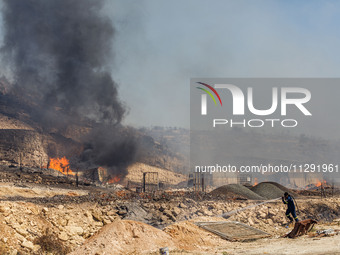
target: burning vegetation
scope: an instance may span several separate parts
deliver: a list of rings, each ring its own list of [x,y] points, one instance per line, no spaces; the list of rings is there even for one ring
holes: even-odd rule
[[[121,180],[121,178],[117,176],[113,176],[115,177],[111,177],[108,181],[108,184],[112,184],[117,183]]]
[[[70,169],[69,160],[65,157],[61,157],[63,158],[50,158],[49,164],[48,167],[49,168],[56,170],[60,172],[65,175],[77,175]]]

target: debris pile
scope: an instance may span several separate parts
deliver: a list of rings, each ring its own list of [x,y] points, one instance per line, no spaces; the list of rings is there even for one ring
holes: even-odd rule
[[[282,197],[285,191],[282,190],[276,186],[270,183],[261,183],[255,186],[256,187],[251,188],[251,190],[260,196],[265,198],[268,199],[273,199],[277,198]]]
[[[314,226],[314,225],[318,222],[312,219],[306,219],[308,220],[303,220],[295,223],[293,230],[289,233],[284,236],[285,237],[294,238],[303,235],[307,234]]]
[[[178,248],[190,251],[196,250],[205,251],[211,251],[211,247],[221,246],[227,242],[214,234],[204,230],[199,227],[195,225],[194,221],[180,221],[182,222],[177,222],[165,228],[163,231],[170,235],[176,244]],[[209,221],[214,220],[224,220],[220,218],[214,218],[200,217],[196,219],[196,221],[203,220]]]
[[[228,198],[232,197],[233,198],[245,199],[258,200],[263,200],[265,199],[261,196],[252,191],[246,187],[242,185],[238,184],[231,184],[223,186],[222,186],[210,192],[211,195],[216,196],[224,197]]]
[[[309,235],[312,237],[318,236],[321,237],[326,236],[330,236],[339,235],[340,234],[340,230],[328,229],[324,230],[318,230],[313,234]]]
[[[41,174],[41,169],[24,168],[20,170],[16,168],[12,168],[0,172],[0,178],[4,178],[0,185],[0,254],[5,254],[9,251],[17,252],[23,254],[46,254],[46,243],[56,243],[56,249],[73,251],[79,254],[96,254],[88,251],[95,251],[99,254],[107,251],[116,250],[112,254],[124,254],[123,250],[135,255],[145,251],[158,252],[159,248],[166,247],[194,252],[203,251],[208,253],[217,247],[228,247],[230,243],[216,235],[196,226],[194,222],[221,221],[227,221],[217,216],[233,212],[227,220],[239,222],[270,234],[273,238],[280,237],[287,233],[287,221],[285,214],[286,206],[279,200],[272,201],[260,196],[251,190],[241,185],[227,185],[219,188],[208,194],[189,191],[184,189],[176,190],[159,191],[152,193],[139,193],[116,184],[107,187],[81,184],[77,187],[72,178]],[[319,200],[314,197],[310,198],[300,196],[296,198],[299,206],[298,216],[301,220],[309,218],[316,219],[319,223],[317,227],[329,222],[334,222],[340,218],[340,200],[337,196]],[[284,191],[274,183],[258,184],[257,189],[262,189],[275,187],[280,190],[280,196]],[[334,225],[335,232],[340,229],[339,225]],[[105,240],[107,236],[114,238]],[[111,241],[117,239],[119,243]],[[148,250],[144,248],[147,243]]]
[[[146,224],[139,222],[128,220],[118,220],[105,226],[95,235],[87,240],[84,245],[74,250],[70,255],[84,254],[82,255],[95,254],[119,254],[148,254],[152,251],[156,251],[161,247],[168,247],[173,249],[175,246],[171,237],[163,231]]]

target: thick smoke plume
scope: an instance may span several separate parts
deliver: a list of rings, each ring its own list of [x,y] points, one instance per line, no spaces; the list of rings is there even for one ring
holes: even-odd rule
[[[26,93],[50,107],[60,107],[73,116],[85,116],[97,121],[119,122],[123,118],[124,110],[117,97],[116,85],[105,68],[112,55],[111,48],[114,31],[111,21],[100,16],[100,9],[103,1],[93,0],[24,0],[5,0],[4,15],[5,34],[3,51],[13,64],[15,75],[16,85]]]
[[[115,32],[111,21],[102,15],[101,10],[104,1],[96,0],[4,0],[3,16],[5,33],[2,54],[7,63],[11,64],[14,80],[13,93],[24,95],[24,98],[38,106],[31,115],[42,127],[47,129],[53,127],[61,129],[84,120],[90,120],[96,127],[86,139],[86,158],[92,162],[112,167],[117,166],[119,162],[124,162],[125,165],[133,159],[133,153],[121,154],[122,148],[125,153],[128,146],[132,153],[135,145],[131,136],[124,141],[122,137],[118,139],[112,136],[118,133],[113,130],[120,122],[124,116],[125,110],[117,95],[117,86],[108,71],[108,65],[112,58],[112,45]],[[116,154],[123,158],[119,159],[115,158]],[[101,126],[105,126],[106,134]]]

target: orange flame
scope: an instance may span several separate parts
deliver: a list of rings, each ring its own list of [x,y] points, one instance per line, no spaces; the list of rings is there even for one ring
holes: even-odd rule
[[[320,187],[322,185],[321,181],[318,180],[317,184],[316,182],[316,187]]]
[[[120,181],[120,177],[116,176],[115,176],[111,178],[110,178],[108,182],[108,184],[118,183]]]
[[[323,185],[327,184],[326,180],[320,181],[319,179],[316,185],[316,187],[321,187]]]
[[[69,160],[65,157],[61,157],[63,158],[50,158],[49,167],[50,168],[58,171],[62,173],[62,174],[69,175],[75,175],[75,173],[71,170],[69,164]]]
[[[254,185],[255,187],[258,183],[258,178],[255,177],[254,180]]]

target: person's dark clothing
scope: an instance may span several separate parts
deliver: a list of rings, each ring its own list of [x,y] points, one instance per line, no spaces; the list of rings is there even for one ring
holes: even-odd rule
[[[289,219],[292,223],[293,219],[290,215],[291,214],[294,218],[297,223],[299,221],[297,216],[296,215],[295,205],[293,199],[289,194],[286,201],[283,196],[282,200],[283,202],[283,203],[288,205],[288,209],[286,211],[286,215],[288,219]]]

